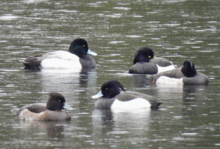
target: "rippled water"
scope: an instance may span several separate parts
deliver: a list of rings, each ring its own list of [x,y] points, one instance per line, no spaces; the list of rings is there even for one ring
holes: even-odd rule
[[[218,148],[220,144],[220,118],[219,87],[220,83],[219,70],[220,66],[219,53],[220,2],[215,0],[208,1],[204,0],[168,0],[122,1],[107,1],[85,0],[78,2],[65,0],[61,1],[43,0],[9,0],[1,2],[0,11],[0,77],[1,81],[0,86],[1,119],[0,138],[1,148],[134,148]],[[152,47],[156,56],[161,56],[169,59],[178,67],[182,66],[183,61],[187,59],[195,63],[197,70],[208,75],[211,83],[207,86],[198,86],[170,87],[148,85],[146,75],[128,75],[128,69],[132,64],[134,54],[137,49],[144,46]],[[98,56],[94,57],[98,65],[95,70],[77,72],[31,71],[26,71],[18,61],[29,56],[57,50],[67,50],[71,41],[79,37],[85,38],[88,42],[90,49],[98,53]],[[106,110],[102,111],[94,109],[94,100],[89,97],[98,92],[103,82],[110,79],[117,79],[125,86],[126,90],[130,90],[149,94],[159,99],[163,102],[160,109],[155,111],[147,111],[139,110],[122,113],[115,111]],[[66,97],[67,102],[76,110],[67,112],[72,116],[72,122],[19,122],[10,111],[13,107],[20,107],[28,103],[41,102],[46,102],[48,93],[53,91],[60,92]]]

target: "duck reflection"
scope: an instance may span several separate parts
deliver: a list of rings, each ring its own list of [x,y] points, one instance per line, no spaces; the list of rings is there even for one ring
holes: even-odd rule
[[[81,87],[91,87],[96,85],[96,73],[95,69],[82,69],[81,71],[77,71],[73,69],[41,69],[42,90],[46,92],[52,91],[56,91],[63,92],[71,93],[76,90],[80,90]]]
[[[189,102],[194,101],[197,99],[203,99],[205,96],[208,90],[208,86],[206,85],[184,85],[183,90],[183,100],[185,103],[186,105],[188,101],[190,105],[191,103]]]
[[[156,94],[158,94],[153,96],[156,96],[162,99],[180,99],[185,101],[192,100],[198,98],[203,98],[204,96],[207,92],[208,86],[206,85],[164,85],[160,84],[162,85],[153,85],[155,86]]]
[[[82,69],[80,73],[80,79],[79,79],[81,87],[92,87],[96,86],[97,75],[96,70],[97,69]]]
[[[65,127],[71,123],[67,121],[19,121],[20,126],[26,130],[27,130],[29,136],[35,138],[39,135],[41,135],[39,136],[45,135],[50,138],[57,138],[58,140],[62,140],[65,136]]]
[[[184,92],[189,93],[206,93],[208,88],[208,86],[206,85],[184,85],[183,90]]]
[[[135,74],[133,75],[132,76],[132,81],[134,86],[137,87],[143,87],[147,85],[148,79],[145,74]]]
[[[151,109],[149,108],[143,108],[141,109],[129,109],[131,110],[125,109],[95,109],[92,114],[93,129],[93,133],[95,134],[112,133],[116,134],[127,133],[129,132],[139,134],[144,131],[141,130],[147,130],[149,129],[150,119]]]

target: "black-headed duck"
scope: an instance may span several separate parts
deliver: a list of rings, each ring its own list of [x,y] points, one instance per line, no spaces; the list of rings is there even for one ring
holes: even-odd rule
[[[88,46],[87,41],[84,39],[78,38],[80,39],[76,39],[71,43],[68,51],[56,51],[38,55],[26,58],[25,60],[20,60],[20,62],[22,62],[25,67],[25,69],[38,69],[42,68],[53,69],[73,69],[90,68],[94,68],[96,67],[96,63],[94,59],[86,54],[95,55],[93,56],[97,55],[96,53],[91,51]]]
[[[109,80],[111,81],[107,81],[102,85],[101,90],[99,93],[91,97],[94,99],[98,99],[95,103],[95,108],[100,109],[127,108],[131,109],[132,108],[158,108],[161,103],[156,99],[153,97],[152,96],[140,93],[128,91],[125,91],[122,84],[116,80]]]
[[[150,83],[161,84],[172,84],[183,85],[181,84],[190,85],[205,85],[209,83],[209,81],[208,77],[204,74],[196,71],[194,63],[187,60],[183,62],[183,67],[174,69],[169,71],[158,73],[160,74],[156,74],[150,77]]]
[[[27,105],[19,109],[17,108],[12,109],[13,113],[15,113],[18,117],[19,120],[25,120],[30,121],[34,120],[39,121],[67,121],[71,120],[71,116],[66,112],[62,110],[65,109],[70,110],[74,109],[72,108],[65,103],[66,101],[64,97],[64,96],[59,93],[50,93],[49,96],[49,98],[46,104],[44,103],[36,103]]]
[[[165,72],[163,71],[171,70],[175,68],[171,62],[164,58],[159,57],[155,57],[154,54],[153,50],[147,47],[142,47],[144,48],[140,48],[136,53],[133,61],[133,65],[129,68],[129,73],[140,74],[156,74],[160,72]]]

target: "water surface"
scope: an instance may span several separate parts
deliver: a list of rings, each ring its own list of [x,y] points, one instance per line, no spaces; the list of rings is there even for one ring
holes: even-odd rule
[[[1,80],[0,87],[1,120],[0,137],[1,148],[121,148],[216,148],[220,147],[219,118],[220,110],[219,96],[220,74],[219,50],[220,2],[213,0],[209,1],[203,0],[192,1],[188,0],[166,0],[122,1],[107,1],[85,0],[78,2],[65,0],[61,1],[43,0],[10,0],[1,3],[0,10],[0,76]],[[128,70],[132,63],[135,51],[144,46],[152,47],[156,56],[161,56],[172,61],[176,67],[181,67],[184,60],[190,60],[194,62],[197,70],[207,75],[210,80],[209,86],[193,86],[173,87],[149,85],[145,75],[128,75]],[[79,37],[84,38],[88,41],[90,49],[98,53],[98,56],[94,57],[97,63],[97,68],[93,70],[76,72],[30,71],[24,70],[19,60],[32,55],[59,50],[67,50],[72,40]],[[94,100],[90,97],[98,92],[102,83],[110,79],[118,79],[124,86],[128,90],[149,94],[163,101],[160,110],[134,111],[121,112],[108,110],[94,110]],[[13,107],[20,107],[26,104],[37,102],[47,102],[48,93],[53,91],[59,92],[65,96],[68,103],[73,107],[75,111],[68,111],[72,118],[71,122],[19,122],[10,111]]]

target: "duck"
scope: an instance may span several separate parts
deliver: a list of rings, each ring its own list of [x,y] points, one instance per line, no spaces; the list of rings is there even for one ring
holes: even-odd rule
[[[89,54],[95,56],[98,54],[94,52],[89,49],[88,44],[86,40],[81,38],[79,38],[74,40],[71,43],[68,51],[63,51],[61,50],[47,53],[43,54],[39,54],[34,56],[32,56],[20,61],[24,65],[24,69],[39,69],[43,68],[50,69],[79,69],[86,68],[84,69],[90,68],[94,68],[96,67],[96,63],[94,59],[87,54]]]
[[[19,120],[30,121],[69,121],[71,120],[71,116],[66,112],[62,109],[73,110],[73,108],[69,106],[69,105],[65,103],[66,101],[63,95],[59,93],[55,92],[51,92],[53,93],[49,93],[49,97],[47,103],[35,103],[26,105],[19,109],[20,108],[14,108],[12,109],[12,113],[16,114]]]
[[[158,84],[164,84],[181,85],[206,85],[210,82],[209,81],[208,77],[204,74],[200,72],[197,72],[196,68],[195,70],[195,65],[193,62],[186,60],[183,63],[183,67],[177,68],[169,71],[163,72],[153,75],[149,78],[149,82],[151,83]]]
[[[133,61],[133,65],[129,68],[129,73],[136,74],[155,74],[166,71],[170,70],[175,69],[174,65],[168,60],[164,58],[160,57],[155,57],[152,49],[148,47],[142,47],[144,48],[140,48],[136,53]]]
[[[104,82],[102,86],[101,87],[101,91],[95,95],[94,95],[90,98],[94,99],[98,99],[97,100],[95,103],[95,108],[98,109],[137,109],[139,108],[158,109],[161,103],[155,98],[149,95],[144,94],[136,92],[130,91],[125,91],[125,90],[122,84],[117,80],[110,80],[105,82]]]

